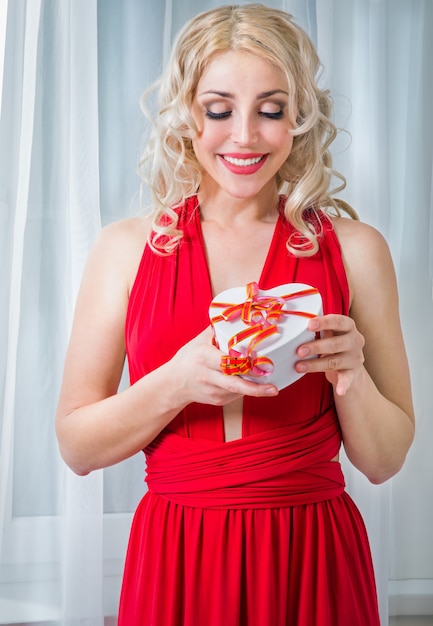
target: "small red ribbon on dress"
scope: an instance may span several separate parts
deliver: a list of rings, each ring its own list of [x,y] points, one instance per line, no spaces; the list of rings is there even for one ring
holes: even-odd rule
[[[284,310],[283,307],[288,300],[318,293],[317,288],[311,288],[281,296],[258,296],[259,288],[257,283],[253,282],[246,285],[247,298],[244,302],[236,304],[212,302],[212,308],[224,308],[221,313],[211,319],[212,324],[222,321],[229,321],[241,317],[242,322],[249,327],[231,337],[228,343],[228,354],[221,357],[221,369],[225,374],[234,375],[250,374],[256,376],[264,376],[272,373],[274,366],[272,360],[265,356],[257,356],[255,349],[258,344],[278,332],[277,322],[282,315],[296,315],[311,318],[315,317],[315,314],[301,311],[289,310]],[[245,352],[240,352],[233,347],[249,337],[251,338]]]

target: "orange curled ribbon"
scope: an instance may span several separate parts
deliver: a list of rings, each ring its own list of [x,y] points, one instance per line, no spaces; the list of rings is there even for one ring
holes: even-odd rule
[[[314,318],[315,314],[301,311],[289,310],[284,310],[283,307],[288,300],[318,293],[317,288],[311,288],[281,296],[259,296],[258,284],[254,282],[246,285],[247,300],[237,304],[212,302],[212,307],[224,309],[222,313],[210,319],[213,325],[221,321],[230,321],[240,317],[247,328],[232,336],[228,343],[228,354],[222,356],[220,366],[223,373],[230,375],[242,375],[249,374],[255,376],[266,376],[273,372],[274,366],[272,360],[265,356],[257,356],[255,349],[259,343],[278,333],[277,322],[282,315],[297,315],[309,318]],[[241,352],[233,347],[250,337],[247,349]]]

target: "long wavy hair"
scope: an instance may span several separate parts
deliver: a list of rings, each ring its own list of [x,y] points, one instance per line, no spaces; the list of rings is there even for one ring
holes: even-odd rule
[[[139,164],[139,174],[142,180],[151,190],[153,221],[149,242],[154,251],[167,254],[175,249],[182,237],[182,233],[177,227],[178,215],[175,208],[184,203],[185,199],[197,193],[201,179],[201,167],[194,153],[192,141],[198,131],[191,110],[198,83],[206,67],[217,55],[229,51],[241,51],[256,55],[281,69],[287,78],[290,97],[289,110],[294,118],[294,128],[290,130],[294,138],[291,153],[277,175],[278,190],[285,198],[284,213],[297,232],[287,243],[288,250],[299,256],[312,255],[317,251],[321,220],[310,218],[319,211],[340,216],[342,210],[355,220],[358,216],[347,203],[333,196],[346,185],[344,177],[333,169],[329,147],[338,132],[331,119],[332,101],[328,90],[318,87],[321,65],[313,44],[307,35],[293,20],[290,14],[258,4],[224,6],[200,14],[185,24],[176,38],[168,65],[160,78],[142,96],[142,109],[151,121],[152,131]],[[153,116],[147,104],[152,93],[157,96],[156,111]],[[333,177],[338,180],[337,188],[330,189]]]

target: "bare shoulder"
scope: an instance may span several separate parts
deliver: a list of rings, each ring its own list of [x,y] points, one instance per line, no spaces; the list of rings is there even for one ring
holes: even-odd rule
[[[369,256],[388,252],[388,246],[384,237],[377,229],[363,222],[347,218],[340,217],[333,219],[334,228],[344,253],[349,255],[354,254],[362,254],[363,252]]]
[[[146,238],[151,224],[150,216],[146,216],[144,217],[131,217],[113,222],[104,227],[101,231],[101,237],[107,239],[111,238],[118,239],[121,241],[127,239],[130,244],[134,240],[138,241],[142,240],[143,234]]]
[[[343,261],[346,269],[352,300],[356,299],[357,294],[361,293],[363,296],[368,293],[372,293],[377,289],[381,291],[385,283],[389,286],[395,284],[395,272],[388,244],[382,234],[375,228],[365,223],[347,218],[335,218],[333,221],[334,229],[341,246]]]
[[[100,232],[91,251],[89,262],[98,266],[103,265],[105,270],[121,273],[129,289],[135,277],[138,266],[146,244],[151,223],[150,216],[129,218],[112,223],[104,227]]]

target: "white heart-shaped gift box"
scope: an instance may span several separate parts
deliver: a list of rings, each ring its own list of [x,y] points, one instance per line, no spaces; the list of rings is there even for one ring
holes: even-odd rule
[[[255,282],[244,287],[234,288],[223,291],[214,298],[209,309],[209,314],[214,333],[215,344],[225,354],[221,361],[222,370],[228,374],[237,374],[248,380],[274,384],[279,389],[286,387],[304,375],[295,371],[294,365],[299,359],[296,354],[297,348],[304,343],[315,339],[315,333],[307,328],[310,319],[322,314],[322,301],[319,291],[315,288],[303,283],[292,283],[277,286],[269,290],[260,290]]]

